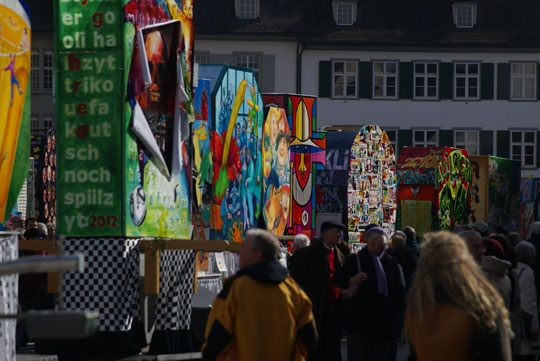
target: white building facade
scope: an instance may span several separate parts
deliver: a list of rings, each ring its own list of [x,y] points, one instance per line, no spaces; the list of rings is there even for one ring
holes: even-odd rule
[[[196,37],[196,61],[259,67],[262,92],[299,93],[318,96],[317,121],[318,129],[349,129],[368,124],[377,124],[386,129],[398,149],[404,146],[451,146],[465,148],[472,154],[493,155],[520,160],[522,165],[522,176],[540,177],[540,102],[539,79],[540,47],[499,45],[487,42],[485,47],[480,39],[467,43],[468,32],[458,29],[458,41],[445,46],[380,44],[372,41],[366,45],[343,34],[337,41],[319,36],[320,40],[297,35],[273,37],[265,33],[250,33],[206,34]],[[246,64],[239,55],[250,56],[256,61]],[[263,7],[260,11],[261,25],[265,21]],[[476,21],[476,4],[470,21]],[[334,1],[334,6],[344,1]],[[477,31],[474,36],[481,39]]]

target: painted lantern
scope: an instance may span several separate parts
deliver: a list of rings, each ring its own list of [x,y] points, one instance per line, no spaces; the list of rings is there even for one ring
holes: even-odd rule
[[[523,182],[523,188],[524,193],[520,195],[520,176],[521,168],[519,162],[514,160],[490,156],[480,155],[470,157],[473,177],[472,182],[470,222],[474,222],[481,221],[493,225],[497,224],[503,226],[512,231],[518,231],[520,227],[520,198],[525,205],[529,200],[533,190],[532,182],[527,181]],[[529,218],[532,213],[533,206],[525,207],[525,218]]]
[[[208,132],[210,147],[210,155],[207,148],[201,156],[201,168],[197,170],[202,180],[197,186],[202,190],[201,198],[203,206],[208,201],[209,209],[209,219],[202,221],[210,223],[210,238],[241,242],[247,229],[256,227],[261,210],[262,178],[262,153],[263,109],[262,98],[253,71],[247,69],[222,65],[200,65],[199,70],[199,78],[208,80],[199,83],[199,87],[205,87],[209,93],[208,120]],[[206,126],[204,121],[197,126],[201,129],[200,125]],[[207,216],[203,209],[203,217]],[[206,147],[202,145],[199,150]]]
[[[466,223],[469,215],[471,192],[472,171],[466,150],[444,147],[404,147],[400,153],[397,169],[398,198],[400,227],[411,226],[416,229],[418,235],[437,229],[451,229],[456,223]]]
[[[316,206],[315,185],[317,170],[323,170],[325,165],[325,152],[326,144],[325,133],[315,131],[316,127],[316,97],[285,94],[268,94],[263,96],[265,105],[273,105],[286,109],[287,118],[291,132],[290,154],[291,164],[291,202],[286,233],[292,235],[303,233],[311,237],[315,235]]]
[[[396,192],[395,159],[394,149],[389,140],[387,135],[379,126],[369,125],[360,129],[353,142],[350,153],[350,166],[348,184],[348,218],[349,242],[355,243],[361,241],[364,228],[369,224],[377,224],[390,233],[394,232],[396,217]]]
[[[519,225],[520,183],[521,166],[519,161],[497,157],[489,156],[488,171],[488,176],[489,180],[488,187],[488,195],[489,199],[488,206],[488,213],[489,217],[488,222],[491,225],[502,225],[510,231],[519,231]]]

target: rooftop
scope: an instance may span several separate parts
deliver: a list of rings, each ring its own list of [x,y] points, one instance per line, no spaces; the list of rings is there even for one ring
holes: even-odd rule
[[[466,1],[477,5],[476,23],[472,29],[460,29],[455,26],[452,11],[453,0],[357,0],[357,21],[351,26],[338,26],[333,20],[332,0],[260,0],[260,17],[252,20],[238,19],[235,15],[234,0],[196,0],[194,15],[196,34],[208,37],[217,36],[226,36],[230,37],[247,36],[258,38],[287,37],[303,40],[306,44],[316,46],[396,46],[479,47],[540,47],[540,2],[536,0],[480,0]]]

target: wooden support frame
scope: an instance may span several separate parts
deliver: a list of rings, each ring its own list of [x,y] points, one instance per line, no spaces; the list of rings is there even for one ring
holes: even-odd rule
[[[147,294],[159,294],[159,262],[161,250],[191,250],[211,252],[221,252],[225,251],[236,252],[239,250],[241,243],[236,243],[220,240],[199,240],[177,239],[149,239],[140,241],[140,248],[145,254],[144,292]]]
[[[211,252],[221,252],[225,251],[236,252],[239,250],[241,243],[237,243],[220,240],[200,240],[178,239],[144,239],[140,241],[140,250],[145,253],[145,261],[144,290],[146,294],[159,294],[159,262],[161,250],[191,250]],[[19,239],[19,250],[45,251],[51,254],[60,254],[61,243],[57,240],[43,239],[35,239],[31,240]],[[59,293],[59,273],[48,273],[47,291],[50,293]]]

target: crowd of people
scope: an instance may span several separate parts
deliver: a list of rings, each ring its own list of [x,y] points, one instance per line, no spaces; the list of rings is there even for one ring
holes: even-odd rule
[[[320,238],[311,240],[303,235],[295,238],[292,251],[287,260],[288,272],[279,262],[279,241],[267,231],[249,231],[239,253],[240,271],[224,283],[224,289],[217,297],[208,322],[203,355],[206,360],[273,360],[278,359],[340,361],[342,337],[347,338],[347,359],[366,361],[395,361],[399,343],[407,342],[410,351],[409,360],[428,361],[484,360],[507,361],[536,360],[532,346],[539,340],[538,306],[540,286],[540,221],[531,224],[531,235],[525,240],[501,227],[490,228],[483,222],[456,226],[452,232],[444,231],[425,234],[419,244],[413,227],[406,227],[390,235],[377,225],[367,226],[363,237],[364,247],[352,251],[343,240],[345,226],[337,222],[324,222],[320,228]],[[278,354],[292,356],[280,358]]]
[[[10,222],[0,223],[0,230],[9,231],[13,231],[20,233],[19,239],[55,239],[56,235],[56,225],[52,223],[47,224],[40,222],[34,217],[30,217],[26,219],[21,215],[16,215],[11,218]]]

